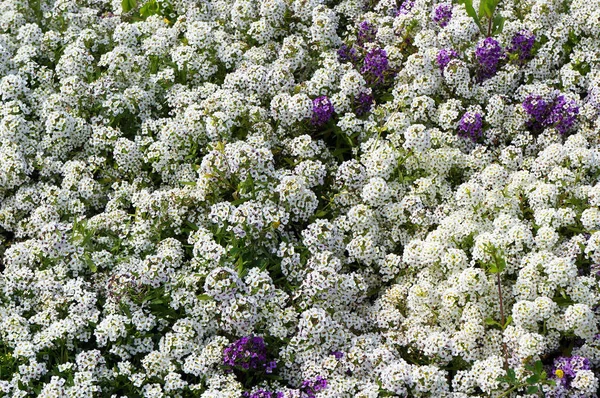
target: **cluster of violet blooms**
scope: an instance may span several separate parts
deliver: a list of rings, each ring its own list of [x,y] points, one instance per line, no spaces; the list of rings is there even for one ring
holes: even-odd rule
[[[224,349],[224,363],[230,373],[234,369],[238,369],[259,371],[263,370],[270,375],[276,367],[276,361],[267,361],[267,351],[265,343],[261,337],[255,336],[246,336],[236,341]]]
[[[579,108],[573,100],[568,99],[558,91],[553,92],[553,99],[549,101],[545,99],[541,96],[536,94],[530,94],[522,104],[524,109],[531,118],[528,122],[528,127],[535,132],[539,131],[546,127],[555,127],[561,134],[565,134],[574,124],[579,113]]]
[[[524,29],[514,35],[508,48],[504,51],[498,41],[491,37],[487,37],[479,42],[475,51],[475,57],[478,64],[477,81],[482,82],[495,75],[502,60],[507,59],[512,55],[517,63],[522,64],[531,58],[536,36],[531,32]],[[567,99],[562,95],[557,95],[553,101],[548,102],[538,95],[530,95],[523,103],[524,110],[531,116],[528,126],[534,132],[546,127],[554,126],[561,134],[565,134],[574,124],[579,111],[575,102]],[[476,141],[483,135],[483,123],[482,116],[478,113],[466,112],[459,121],[458,135]],[[447,48],[439,50],[436,61],[442,73],[451,61],[459,57],[459,53],[455,49]],[[447,25],[451,17],[451,8],[446,4],[441,4],[435,10],[433,19],[443,28]]]
[[[558,391],[552,395],[555,396],[562,396],[563,392],[565,395],[570,388],[572,382],[576,377],[578,372],[585,370],[591,370],[591,365],[589,359],[578,355],[574,355],[569,357],[559,357],[555,359],[552,368],[552,373],[553,377],[559,386]]]
[[[229,373],[236,369],[247,371],[264,372],[270,375],[277,366],[276,360],[268,361],[267,356],[267,347],[262,337],[256,336],[245,336],[236,341],[225,348],[223,354],[223,362]],[[314,398],[316,393],[327,387],[327,380],[319,375],[313,380],[304,380],[301,384],[300,389],[303,398]],[[285,395],[281,392],[271,392],[263,389],[259,389],[253,393],[248,392],[244,392],[243,398],[281,398]]]
[[[527,30],[521,30],[512,38],[510,47],[504,51],[497,40],[491,37],[487,37],[478,43],[475,53],[475,57],[478,63],[478,73],[477,80],[481,82],[494,76],[502,60],[507,58],[511,54],[515,54],[520,63],[526,62],[531,56],[531,52],[535,42],[535,35],[531,32]],[[465,112],[459,123],[459,130],[458,135],[476,141],[482,136],[483,128],[482,116],[478,113]],[[433,19],[442,29],[447,26],[452,17],[452,4],[442,3],[435,8]],[[450,61],[459,57],[459,53],[454,48],[444,48],[439,51],[436,60],[442,74]]]
[[[478,64],[477,81],[482,82],[496,75],[501,62],[511,56],[517,63],[522,64],[531,58],[536,36],[528,30],[524,29],[514,35],[508,48],[504,50],[496,39],[487,37],[479,42],[475,51],[475,58]],[[534,132],[553,125],[562,135],[573,126],[579,110],[574,102],[559,94],[553,102],[546,102],[538,95],[530,95],[522,105],[532,118],[527,126]],[[377,47],[368,51],[363,58],[362,65],[358,68],[368,84],[375,87],[382,84],[390,72],[389,61],[385,50]],[[474,143],[481,138],[483,133],[483,119],[480,113],[466,112],[459,121],[458,136],[471,139]],[[322,96],[313,100],[313,116],[310,122],[316,127],[324,126],[334,114],[334,107],[327,96]],[[356,45],[364,51],[364,45],[376,40],[377,28],[366,20],[359,24]],[[442,28],[447,26],[452,17],[452,5],[444,3],[437,6],[432,19]],[[339,62],[350,62],[357,67],[361,58],[357,48],[343,44],[338,51]],[[355,113],[360,116],[370,111],[374,99],[369,93],[361,93],[355,100]],[[436,61],[442,73],[452,59],[459,58],[459,54],[454,48],[444,48],[439,51]],[[412,2],[404,2],[398,12],[409,10]]]
[[[321,96],[313,99],[313,114],[311,122],[315,127],[320,127],[326,124],[330,120],[334,113],[334,107],[330,100],[327,96]]]
[[[359,24],[356,44],[358,48],[344,44],[337,50],[339,60],[344,63],[349,62],[353,64],[360,72],[364,77],[366,82],[373,87],[378,87],[385,83],[386,79],[391,73],[388,56],[385,50],[377,47],[373,48],[368,51],[364,48],[366,44],[374,42],[376,38],[377,28],[366,20]],[[321,127],[328,123],[335,112],[334,107],[330,100],[327,96],[324,95],[313,99],[313,115],[311,119],[311,124],[316,127]],[[371,110],[374,100],[373,96],[366,92],[361,92],[354,100],[354,110],[357,115],[361,116],[367,113]],[[361,58],[359,50],[360,50],[367,53]]]

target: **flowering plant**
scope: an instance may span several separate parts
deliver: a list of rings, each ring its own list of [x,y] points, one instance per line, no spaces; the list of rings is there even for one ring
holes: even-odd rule
[[[600,378],[600,159],[600,0],[0,0],[0,397],[288,398],[467,397],[597,397]]]

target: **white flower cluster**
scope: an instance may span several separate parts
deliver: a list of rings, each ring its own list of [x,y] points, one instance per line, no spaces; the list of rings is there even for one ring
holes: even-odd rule
[[[600,54],[600,0],[502,0],[495,11],[496,21],[474,20],[463,3],[483,10],[490,1],[386,0],[0,0],[0,397],[229,397],[233,398],[380,397],[535,397],[597,397],[600,375]],[[262,343],[236,351],[244,338],[254,336]]]

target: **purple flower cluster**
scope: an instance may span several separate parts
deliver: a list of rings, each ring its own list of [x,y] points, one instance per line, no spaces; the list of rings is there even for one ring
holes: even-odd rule
[[[518,54],[518,58],[520,62],[524,62],[531,57],[531,51],[534,45],[535,41],[535,35],[531,32],[527,30],[523,29],[515,34],[512,39],[510,47],[507,50],[508,53]]]
[[[589,359],[577,355],[569,357],[560,357],[554,360],[552,372],[558,383],[565,388],[569,388],[572,381],[580,370],[591,370],[591,365]]]
[[[376,36],[377,32],[377,28],[373,25],[366,21],[359,24],[358,31],[357,40],[357,44],[362,47],[366,43],[370,43],[375,41]]]
[[[350,47],[343,43],[337,51],[338,58],[341,63],[349,62],[353,63],[353,64],[357,62],[359,58],[358,54],[355,48],[354,47]]]
[[[395,14],[396,18],[399,15],[405,15],[409,13],[413,7],[415,2],[414,0],[404,0],[403,2],[398,9]]]
[[[540,132],[544,128],[552,126],[556,128],[561,134],[565,134],[574,124],[579,113],[579,108],[574,100],[567,99],[564,95],[560,94],[553,101],[549,102],[538,95],[530,94],[524,101],[522,105],[524,109],[531,118],[526,125],[534,132]]]
[[[481,115],[478,113],[466,112],[462,117],[459,123],[459,130],[458,135],[462,137],[469,138],[474,142],[478,140],[482,135],[483,120]]]
[[[267,362],[267,350],[263,338],[256,336],[245,336],[225,348],[224,353],[224,365],[230,368],[229,371],[232,371],[232,368],[240,368],[246,370],[263,370],[267,373],[271,373],[276,366],[276,361]]]
[[[365,78],[368,84],[374,85],[383,83],[385,79],[385,75],[389,70],[388,56],[385,50],[380,48],[374,48],[366,54],[361,71]]]
[[[443,28],[443,27],[447,26],[452,17],[452,5],[447,3],[442,3],[435,8],[434,13],[433,19],[439,26]]]
[[[327,96],[321,96],[313,99],[313,113],[311,121],[312,124],[317,127],[322,126],[328,122],[333,115],[334,109],[333,105],[330,100]]]
[[[499,43],[494,38],[488,37],[478,43],[475,52],[476,59],[480,66],[479,77],[480,81],[490,78],[496,73],[500,60],[505,56]]]
[[[457,51],[451,48],[447,48],[449,49],[441,49],[438,53],[437,58],[436,56],[436,61],[442,72],[442,74],[444,70],[451,60],[456,58],[459,56],[458,55]]]
[[[365,92],[361,92],[355,99],[354,108],[356,115],[361,116],[365,114],[370,111],[373,103],[373,96]]]
[[[261,389],[251,394],[248,392],[244,392],[243,395],[244,398],[283,398],[284,396],[285,395],[281,392],[272,392],[265,390]]]
[[[302,398],[316,398],[316,393],[326,388],[327,386],[327,380],[319,375],[315,380],[304,380],[301,385],[300,389],[302,392]]]
[[[549,116],[546,120],[546,123],[555,127],[561,134],[565,134],[575,123],[577,116],[579,113],[579,108],[574,100],[568,99],[562,95],[559,95],[555,100]]]

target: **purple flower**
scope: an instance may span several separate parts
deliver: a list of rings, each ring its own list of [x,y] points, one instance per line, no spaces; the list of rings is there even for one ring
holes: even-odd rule
[[[414,5],[414,0],[404,0],[403,2],[398,9],[395,14],[395,16],[408,14],[413,7]]]
[[[564,134],[575,124],[576,118],[579,113],[579,108],[574,100],[570,100],[561,95],[559,95],[555,100],[553,107],[546,121],[546,125],[552,125],[562,134]]]
[[[357,38],[357,44],[362,47],[365,43],[369,43],[374,41],[376,37],[377,32],[377,28],[373,25],[366,21],[359,24],[359,28]]]
[[[462,117],[459,123],[459,130],[458,135],[462,137],[469,138],[474,142],[481,137],[482,133],[482,129],[483,123],[482,116],[478,113],[466,112]]]
[[[519,59],[520,63],[525,61],[531,57],[531,51],[535,42],[535,35],[531,32],[525,29],[516,33],[512,38],[510,47],[507,50],[508,53],[513,53],[518,54]]]
[[[476,48],[475,55],[480,67],[480,71],[479,76],[480,80],[484,80],[490,78],[496,73],[499,61],[503,58],[504,55],[501,47],[497,41],[490,37],[488,37],[479,42]]]
[[[342,63],[348,62],[355,63],[357,62],[359,58],[356,49],[352,47],[350,47],[345,44],[343,44],[337,51],[339,61]]]
[[[300,389],[302,393],[302,397],[309,398],[314,398],[316,397],[315,393],[324,389],[327,387],[327,380],[321,376],[317,376],[315,380],[304,380],[301,385]]]
[[[361,72],[364,76],[368,84],[374,85],[383,83],[386,73],[389,69],[389,64],[386,51],[380,48],[374,48],[366,54]]]
[[[276,361],[271,361],[267,363],[265,367],[265,372],[269,374],[273,372],[277,365]]]
[[[527,123],[527,127],[538,134],[543,128],[552,126],[556,128],[561,134],[565,134],[574,124],[579,113],[579,108],[574,100],[567,99],[564,95],[560,94],[552,101],[548,102],[538,95],[532,94],[527,96],[522,105],[524,109],[531,118]]]
[[[600,89],[596,86],[594,86],[589,89],[588,94],[585,99],[585,102],[591,106],[595,111],[595,114],[599,114],[597,113],[600,112]]]
[[[457,58],[458,56],[458,52],[451,48],[447,49],[441,49],[438,53],[437,58],[436,56],[436,61],[439,66],[442,73],[451,60]]]
[[[313,99],[313,115],[311,121],[312,124],[317,127],[321,126],[327,123],[330,119],[334,113],[334,109],[333,105],[330,100],[327,96],[321,96]]]
[[[552,369],[552,374],[562,386],[568,389],[570,386],[571,382],[576,376],[578,371],[585,370],[590,370],[591,368],[590,362],[587,358],[575,355],[570,357],[560,357],[555,359]]]
[[[452,17],[452,5],[447,3],[442,3],[435,8],[434,13],[433,19],[439,26],[443,28],[443,27],[447,26]]]
[[[247,392],[244,392],[243,395],[244,398],[283,398],[284,394],[281,392],[274,393],[266,390],[261,389],[251,394]]]
[[[540,131],[545,125],[550,109],[549,105],[541,96],[537,95],[528,95],[522,105],[524,109],[531,118],[528,122],[526,126],[534,131]]]
[[[230,368],[229,371],[231,372],[233,368],[240,368],[246,370],[261,370],[265,369],[268,374],[274,368],[273,361],[267,364],[267,353],[266,346],[263,339],[257,336],[245,336],[225,348],[224,353],[224,365]]]
[[[338,360],[342,358],[344,354],[342,352],[338,351],[334,351],[333,353],[332,351],[330,355],[333,355],[337,360],[338,358]]]
[[[370,111],[373,103],[373,97],[369,94],[365,92],[361,92],[355,99],[354,110],[355,108],[355,113],[359,116],[363,115]]]

